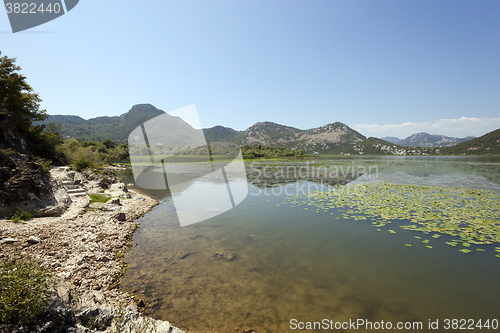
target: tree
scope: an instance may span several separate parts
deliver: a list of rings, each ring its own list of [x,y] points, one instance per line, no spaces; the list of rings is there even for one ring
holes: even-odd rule
[[[32,88],[26,81],[26,77],[18,72],[22,69],[15,65],[16,58],[9,58],[6,56],[2,56],[0,51],[0,108],[5,109],[14,114],[19,126],[18,129],[22,135],[29,136],[34,131],[40,133],[43,128],[41,125],[36,128],[32,124],[33,121],[41,121],[47,119],[46,110],[40,110],[40,106],[41,100],[38,94],[34,93]]]
[[[60,143],[61,139],[59,132],[60,128],[56,125],[49,125],[44,133],[45,125],[33,125],[33,121],[42,121],[47,118],[46,111],[40,109],[41,100],[38,94],[34,93],[32,88],[27,82],[25,76],[19,73],[21,68],[15,65],[16,59],[1,55],[0,51],[0,125],[6,128],[1,129],[5,131],[10,131],[10,147],[22,153],[30,153],[36,156],[49,159],[57,163],[64,163],[64,156],[55,152],[55,146]],[[3,142],[2,146],[9,148],[9,142]]]

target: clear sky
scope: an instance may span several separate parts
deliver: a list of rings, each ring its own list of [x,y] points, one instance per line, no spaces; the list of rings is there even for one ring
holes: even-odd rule
[[[482,135],[500,127],[500,0],[474,1],[329,0],[167,1],[82,0],[73,10],[57,19],[24,32],[12,34],[6,12],[0,13],[0,52],[10,57],[15,57],[28,81],[43,100],[43,106],[49,114],[71,114],[87,118],[124,114],[135,104],[149,103],[166,112],[195,103],[203,126],[221,125],[243,130],[259,121],[269,121],[304,129],[340,121],[368,136],[405,136],[421,131],[452,136]]]

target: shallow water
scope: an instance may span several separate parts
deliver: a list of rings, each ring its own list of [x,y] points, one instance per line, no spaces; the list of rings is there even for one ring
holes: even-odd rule
[[[121,283],[124,288],[135,291],[153,305],[152,315],[170,322],[179,327],[200,332],[207,331],[229,332],[246,325],[259,332],[291,332],[290,320],[309,322],[326,319],[340,322],[361,319],[396,323],[402,321],[423,322],[423,331],[427,331],[428,321],[438,319],[441,330],[445,319],[499,319],[500,296],[500,258],[494,257],[496,244],[481,246],[485,251],[465,254],[446,244],[452,237],[430,238],[431,249],[415,242],[415,236],[425,236],[420,232],[406,231],[397,227],[406,221],[393,221],[390,227],[397,233],[378,232],[371,219],[361,220],[345,219],[340,211],[334,209],[326,212],[283,204],[288,194],[294,194],[304,190],[321,188],[317,183],[303,182],[266,188],[251,185],[246,199],[235,208],[209,220],[180,228],[170,194],[155,193],[163,202],[140,220],[141,225],[133,238],[134,246],[126,256],[129,267]],[[351,183],[381,182],[469,187],[500,191],[500,158],[444,158],[366,157],[347,159],[314,159],[307,161],[319,167],[327,166],[331,170],[336,166],[377,166],[378,172],[361,176]],[[233,260],[222,259],[214,253],[228,251],[236,254]],[[407,242],[416,245],[406,248]]]

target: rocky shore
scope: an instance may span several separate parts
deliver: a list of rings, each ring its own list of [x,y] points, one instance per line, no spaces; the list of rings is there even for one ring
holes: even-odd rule
[[[0,261],[20,255],[31,258],[51,267],[55,274],[52,300],[48,310],[28,325],[0,325],[0,332],[159,332],[183,332],[166,321],[155,320],[142,314],[146,308],[143,301],[119,289],[119,279],[126,267],[123,257],[131,245],[131,238],[138,225],[135,220],[152,209],[158,202],[151,198],[136,192],[128,190],[125,184],[119,182],[112,170],[106,169],[78,172],[72,171],[67,167],[58,167],[51,171],[52,184],[58,207],[64,207],[64,211],[60,216],[35,218],[25,223],[13,223],[8,220],[0,220]],[[112,198],[106,202],[92,202],[89,193]]]

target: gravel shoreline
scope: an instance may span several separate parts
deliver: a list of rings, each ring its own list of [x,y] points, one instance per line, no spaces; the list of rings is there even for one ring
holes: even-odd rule
[[[112,171],[103,169],[92,172],[87,171],[80,173],[72,171],[67,168],[58,168],[51,171],[54,187],[59,201],[66,203],[67,209],[61,216],[36,218],[24,223],[12,223],[7,220],[0,220],[0,261],[12,258],[16,253],[37,260],[51,267],[55,272],[52,302],[48,310],[33,322],[28,325],[0,325],[0,332],[159,332],[183,332],[165,321],[155,320],[141,314],[145,309],[145,302],[119,289],[119,279],[127,267],[123,259],[125,253],[131,246],[132,235],[139,225],[135,220],[148,212],[159,202],[140,193],[128,190],[125,184],[120,183]],[[99,194],[113,197],[106,203],[92,203],[88,194]]]

